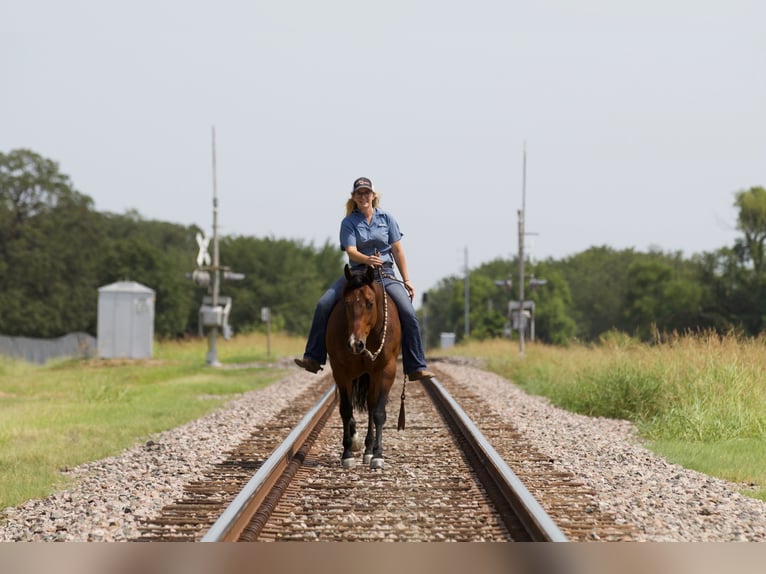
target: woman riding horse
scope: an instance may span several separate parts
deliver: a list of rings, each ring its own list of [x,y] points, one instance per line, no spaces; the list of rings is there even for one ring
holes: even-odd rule
[[[339,304],[334,307],[328,322],[327,348],[339,399],[339,409],[343,425],[343,451],[340,462],[345,469],[356,465],[354,452],[360,450],[362,444],[353,411],[367,412],[367,431],[365,436],[363,461],[373,469],[383,468],[383,430],[387,417],[386,408],[390,391],[395,381],[397,370],[397,358],[401,350],[401,331],[398,311],[375,276],[383,274],[380,268],[365,267],[365,271],[352,273],[346,264],[344,271],[347,280]],[[403,389],[398,429],[404,429],[404,393]]]
[[[352,272],[364,270],[366,266],[380,269],[385,290],[397,306],[402,328],[402,360],[405,374],[410,381],[433,377],[433,373],[427,370],[418,321],[412,302],[415,290],[408,276],[407,262],[401,240],[403,236],[395,219],[390,213],[379,208],[379,199],[369,178],[361,177],[354,182],[351,196],[346,203],[346,215],[340,225],[340,247],[347,253]],[[326,334],[328,319],[342,292],[347,279],[343,275],[320,298],[314,314],[303,358],[295,360],[296,364],[310,372],[315,373],[322,369],[327,357]],[[404,280],[399,281],[393,273],[394,262]]]

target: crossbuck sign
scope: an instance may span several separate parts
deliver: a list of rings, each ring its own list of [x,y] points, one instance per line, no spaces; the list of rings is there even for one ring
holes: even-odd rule
[[[211,238],[206,234],[204,235],[198,232],[196,235],[196,240],[199,247],[199,251],[197,256],[196,261],[198,267],[209,266],[211,262],[210,256],[208,252],[208,248]]]

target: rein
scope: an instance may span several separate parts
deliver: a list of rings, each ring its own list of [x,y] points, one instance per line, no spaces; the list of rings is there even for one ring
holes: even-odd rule
[[[380,279],[384,302],[384,314],[383,333],[381,339],[380,345],[376,351],[372,353],[365,347],[365,352],[371,361],[375,361],[382,351],[386,341],[388,317],[388,298],[383,280],[383,274],[380,267],[378,267],[378,274]]]

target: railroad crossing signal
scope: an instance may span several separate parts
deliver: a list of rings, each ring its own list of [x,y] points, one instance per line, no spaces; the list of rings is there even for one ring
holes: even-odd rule
[[[198,233],[196,235],[196,240],[199,247],[199,251],[196,260],[197,267],[205,267],[211,265],[211,258],[208,252],[208,248],[211,238],[206,234]]]

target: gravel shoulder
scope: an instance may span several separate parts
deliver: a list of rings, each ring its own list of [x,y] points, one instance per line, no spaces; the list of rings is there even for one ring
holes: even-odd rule
[[[740,486],[673,465],[644,448],[630,422],[586,417],[554,408],[546,399],[528,395],[505,379],[466,364],[440,363],[439,368],[478,394],[495,397],[489,408],[512,422],[537,450],[551,457],[559,469],[574,474],[596,492],[601,511],[613,515],[618,523],[634,526],[634,540],[659,542],[766,541],[766,504],[737,493]],[[269,421],[312,382],[316,376],[298,370],[266,388],[244,394],[213,413],[195,421],[163,433],[116,456],[79,466],[66,473],[75,480],[73,487],[0,512],[0,542],[95,541],[114,542],[130,540],[139,535],[138,524],[142,518],[155,516],[163,507],[181,498],[185,484],[201,478],[208,467],[220,461],[226,452],[243,440],[254,426]]]

